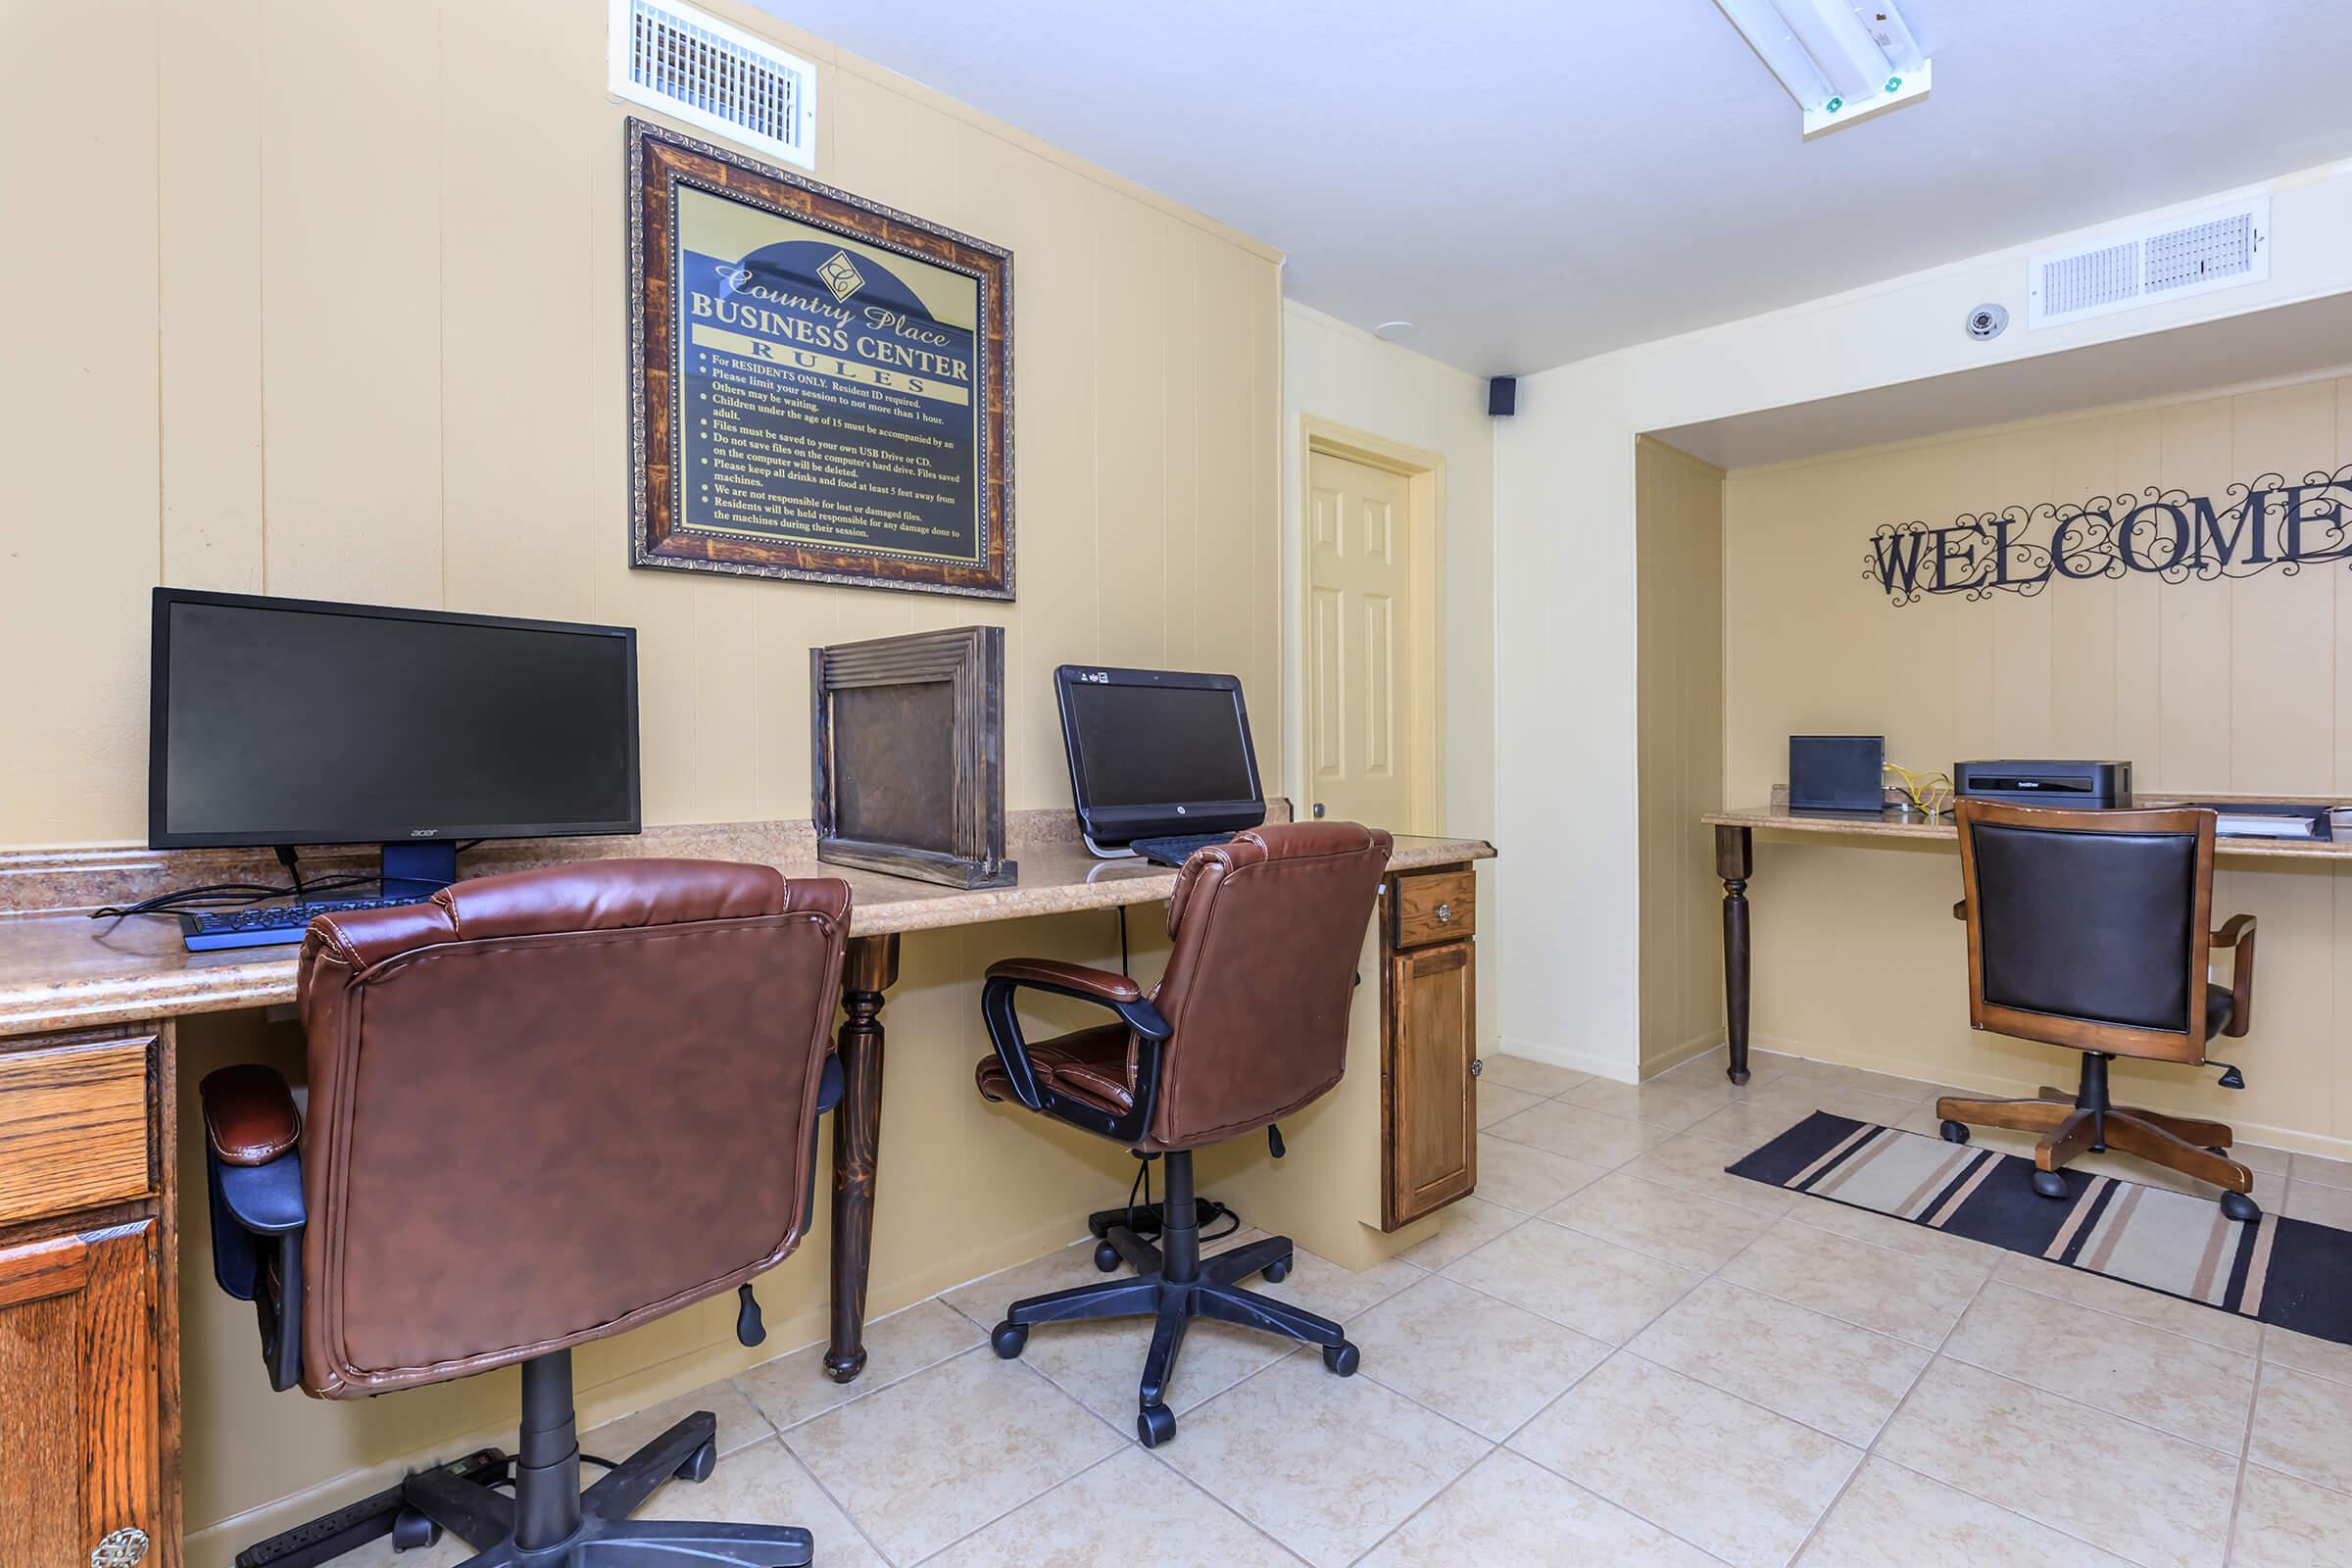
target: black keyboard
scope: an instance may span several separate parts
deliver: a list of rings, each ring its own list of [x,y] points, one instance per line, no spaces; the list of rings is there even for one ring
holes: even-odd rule
[[[1132,840],[1127,847],[1140,856],[1156,863],[1180,867],[1200,849],[1231,842],[1236,835],[1230,833],[1207,834]]]
[[[422,902],[415,897],[380,897],[315,901],[299,904],[257,906],[225,910],[179,913],[184,945],[189,951],[199,951],[300,943],[313,917],[326,913],[393,906]]]

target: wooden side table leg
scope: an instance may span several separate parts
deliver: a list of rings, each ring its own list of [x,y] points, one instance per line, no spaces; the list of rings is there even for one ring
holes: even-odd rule
[[[884,1030],[879,1018],[885,994],[897,978],[901,939],[895,934],[853,938],[845,954],[841,1000],[848,1015],[838,1034],[837,1050],[844,1073],[844,1094],[835,1111],[833,1150],[835,1187],[831,1231],[831,1340],[823,1362],[828,1376],[840,1384],[857,1379],[867,1361],[862,1337],[869,1273],[883,1077]]]
[[[1745,891],[1752,864],[1752,834],[1746,826],[1718,825],[1714,828],[1717,871],[1725,890],[1722,917],[1723,925],[1726,1030],[1729,1060],[1727,1075],[1734,1084],[1746,1084],[1748,1078],[1750,941],[1749,910]]]

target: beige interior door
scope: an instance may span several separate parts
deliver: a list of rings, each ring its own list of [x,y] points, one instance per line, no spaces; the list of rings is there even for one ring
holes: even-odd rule
[[[1321,452],[1309,452],[1307,714],[1310,813],[1403,832],[1417,827],[1410,749],[1419,734],[1409,658],[1412,635],[1409,485],[1405,476]]]

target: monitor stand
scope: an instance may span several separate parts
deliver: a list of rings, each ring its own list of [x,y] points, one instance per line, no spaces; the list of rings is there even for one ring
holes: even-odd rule
[[[1082,832],[1082,839],[1092,854],[1101,858],[1139,858],[1138,852],[1123,846],[1106,846],[1100,843],[1089,834]]]
[[[458,880],[456,844],[446,841],[386,843],[381,846],[381,894],[387,899],[407,899],[420,902]]]

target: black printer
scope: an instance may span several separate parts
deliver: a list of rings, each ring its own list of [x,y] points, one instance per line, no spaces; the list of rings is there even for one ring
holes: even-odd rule
[[[2120,808],[2133,806],[2131,761],[2083,760],[2008,760],[1958,762],[1952,771],[1957,796],[2016,804],[2090,808]]]

